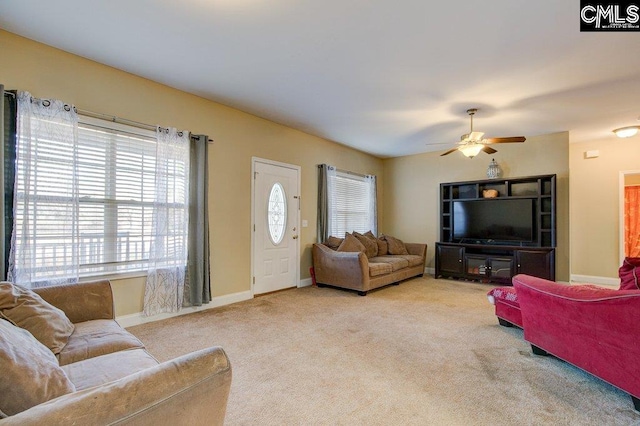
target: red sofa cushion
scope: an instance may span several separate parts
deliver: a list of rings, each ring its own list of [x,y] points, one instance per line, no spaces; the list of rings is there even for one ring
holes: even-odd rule
[[[624,260],[622,265],[619,270],[620,284],[620,290],[636,290],[640,289],[640,284],[639,280],[640,276],[640,258],[634,258],[628,257],[624,259]]]

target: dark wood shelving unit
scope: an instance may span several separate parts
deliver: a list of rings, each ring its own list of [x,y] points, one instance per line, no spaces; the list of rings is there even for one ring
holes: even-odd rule
[[[448,277],[510,284],[512,276],[523,273],[555,281],[556,211],[556,175],[542,175],[537,176],[445,183],[440,184],[440,242],[436,243],[436,277]],[[454,237],[454,202],[458,200],[482,200],[487,203],[506,199],[532,199],[534,223],[534,241],[523,243],[471,240],[456,241]],[[482,193],[487,190],[495,190],[499,195],[494,198],[485,198]],[[496,203],[496,209],[502,204]]]

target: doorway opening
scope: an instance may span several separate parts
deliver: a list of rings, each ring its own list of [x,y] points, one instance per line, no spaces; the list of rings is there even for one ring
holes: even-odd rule
[[[640,257],[640,169],[633,171],[621,171],[619,179],[619,207],[620,216],[619,221],[620,235],[619,239],[620,243],[619,256],[621,265],[625,257]]]

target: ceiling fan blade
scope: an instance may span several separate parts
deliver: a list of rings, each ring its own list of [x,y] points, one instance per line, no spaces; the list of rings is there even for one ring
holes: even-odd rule
[[[440,156],[444,156],[454,152],[458,150],[458,148],[454,148],[452,149],[451,149],[447,151],[440,155]]]
[[[493,154],[497,152],[498,151],[490,147],[486,146],[484,146],[481,150],[488,154]]]
[[[527,139],[523,136],[518,136],[516,137],[512,137],[492,138],[486,139],[482,142],[489,144],[494,143],[520,143],[525,141]]]

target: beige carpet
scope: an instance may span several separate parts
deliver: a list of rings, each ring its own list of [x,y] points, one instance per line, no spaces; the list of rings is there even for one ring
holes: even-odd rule
[[[335,289],[310,287],[290,290],[261,297],[245,302],[130,328],[147,346],[150,352],[161,361],[207,346],[220,345],[227,351],[233,367],[233,379],[226,420],[227,425],[470,425],[617,425],[640,424],[640,415],[634,410],[628,395],[576,368],[554,358],[533,356],[520,331],[499,326],[485,295],[492,286],[475,283],[420,278],[372,292],[366,297]]]

